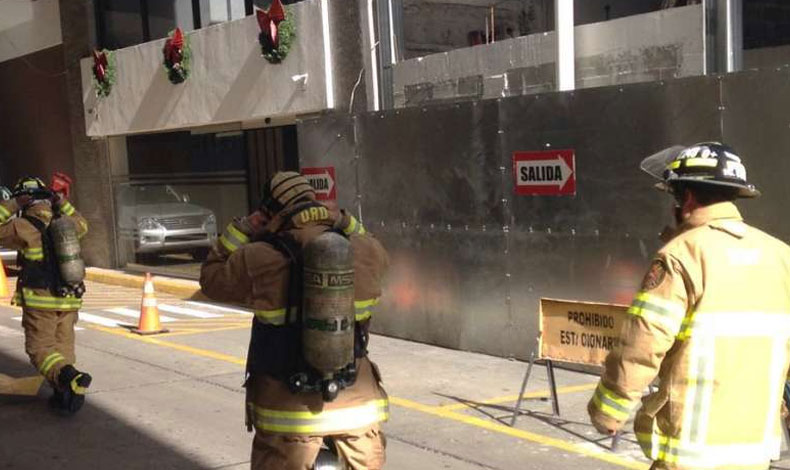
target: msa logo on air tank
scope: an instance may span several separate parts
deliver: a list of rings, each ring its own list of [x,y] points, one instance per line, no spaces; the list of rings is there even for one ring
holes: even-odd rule
[[[304,269],[304,284],[310,286],[330,288],[345,288],[353,285],[354,277],[354,272],[323,272]]]
[[[563,182],[563,177],[562,170],[560,165],[548,165],[544,166],[524,166],[520,168],[520,173],[519,177],[521,182],[527,183],[534,182]]]

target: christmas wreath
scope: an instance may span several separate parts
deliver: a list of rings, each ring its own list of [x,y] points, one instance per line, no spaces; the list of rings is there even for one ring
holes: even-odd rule
[[[115,58],[113,53],[105,49],[100,51],[96,50],[93,51],[93,65],[92,69],[93,75],[93,84],[95,92],[98,97],[108,97],[116,78],[116,67]]]
[[[190,72],[191,50],[188,42],[180,28],[176,28],[169,36],[165,43],[163,50],[164,63],[170,82],[174,84],[178,84],[184,82],[188,77]]]
[[[259,40],[262,50],[262,54],[270,63],[279,63],[283,61],[289,52],[292,43],[295,36],[295,29],[292,17],[283,6],[281,0],[273,0],[268,12],[260,9],[256,11],[257,20],[261,31],[259,35]]]

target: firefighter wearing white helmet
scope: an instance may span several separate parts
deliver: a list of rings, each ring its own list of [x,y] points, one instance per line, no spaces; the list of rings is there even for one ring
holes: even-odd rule
[[[378,470],[384,465],[384,440],[378,424],[388,417],[388,402],[375,366],[367,357],[368,326],[381,292],[381,279],[388,263],[387,255],[380,243],[353,217],[342,211],[335,211],[315,200],[315,192],[304,177],[294,172],[279,172],[265,185],[262,206],[250,215],[233,221],[220,238],[202,268],[200,281],[203,293],[216,300],[243,304],[255,311],[247,362],[247,427],[255,430],[251,465],[253,469],[304,470],[327,467],[328,454],[319,455],[323,444],[328,443],[353,470]]]
[[[618,347],[608,355],[602,377],[588,407],[592,423],[601,433],[612,434],[619,430],[642,400],[634,421],[635,435],[646,456],[654,461],[652,469],[768,469],[771,458],[778,455],[781,432],[779,415],[783,386],[790,361],[790,246],[744,222],[733,200],[760,196],[754,186],[748,183],[746,169],[733,148],[712,142],[685,147],[673,147],[643,160],[642,169],[660,180],[658,187],[671,193],[676,199],[674,236],[656,254],[630,307]],[[658,390],[643,397],[643,393],[656,377],[660,378]]]

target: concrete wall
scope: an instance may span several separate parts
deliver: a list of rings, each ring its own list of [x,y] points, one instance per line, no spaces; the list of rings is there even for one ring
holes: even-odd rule
[[[249,123],[279,117],[319,111],[329,107],[322,30],[321,0],[309,0],[291,6],[295,19],[297,37],[287,58],[282,64],[272,65],[262,57],[258,41],[259,27],[254,16],[192,32],[187,35],[193,53],[191,76],[183,84],[173,85],[167,80],[162,61],[163,39],[116,51],[117,81],[109,97],[100,99],[94,94],[91,71],[92,61],[87,58],[82,61],[83,102],[88,136],[103,136],[166,130],[232,122]]]
[[[752,69],[768,69],[786,66],[790,63],[790,46],[778,46],[776,47],[770,47],[744,50],[743,57],[743,67],[745,70]]]
[[[47,181],[54,171],[64,171],[72,175],[74,169],[68,109],[63,51],[63,47],[59,45],[22,56],[0,62],[0,108],[2,115],[0,129],[0,185],[11,186],[19,178],[26,175],[39,175]]]
[[[616,19],[611,21],[575,27],[577,87],[581,88],[658,80],[698,75],[703,71],[702,7],[697,5]],[[405,61],[395,65],[394,88],[396,106],[401,107],[439,101],[501,97],[555,90],[555,34],[551,32],[522,37],[492,44],[467,48]]]
[[[29,174],[40,175],[47,180],[53,171],[73,172],[73,162],[66,96],[65,68],[63,54],[59,4],[57,0],[8,0],[0,2],[0,105],[4,118],[0,127],[0,184],[10,186],[20,177]]]
[[[56,46],[62,42],[60,23],[59,0],[39,0],[35,1],[23,0],[0,1],[0,62],[19,57]]]

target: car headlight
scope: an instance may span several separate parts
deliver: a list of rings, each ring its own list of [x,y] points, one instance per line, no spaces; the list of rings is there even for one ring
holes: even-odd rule
[[[149,217],[143,217],[138,220],[138,230],[155,230],[163,228],[163,227],[155,218]]]
[[[204,223],[205,226],[216,225],[216,218],[214,214],[212,213],[205,218]]]

